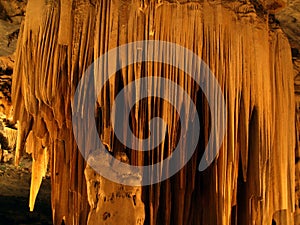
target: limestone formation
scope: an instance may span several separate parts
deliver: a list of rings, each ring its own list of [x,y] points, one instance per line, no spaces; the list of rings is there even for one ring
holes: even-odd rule
[[[97,174],[88,164],[85,170],[85,177],[87,182],[88,200],[90,207],[90,211],[88,219],[87,224],[105,224],[109,225],[120,224],[120,223],[125,224],[140,225],[144,224],[145,214],[144,205],[141,198],[142,194],[142,187],[136,187],[126,186],[119,184],[117,184]],[[128,158],[126,155],[118,153],[116,156],[117,159],[122,161],[128,164]],[[100,161],[104,159],[98,158],[93,160]],[[127,158],[123,161],[122,158]]]
[[[295,216],[295,224],[300,224],[300,159],[300,150],[299,146],[300,136],[300,28],[299,24],[300,18],[300,0],[291,0],[286,8],[285,8],[276,14],[276,18],[279,22],[284,32],[286,33],[290,43],[292,52],[292,57],[294,68],[294,84],[295,90],[296,112],[296,132],[297,130],[296,141],[297,147],[295,153],[295,159],[296,164],[295,169],[295,184],[296,200],[295,205],[296,209]]]
[[[16,45],[19,31],[20,25],[24,17],[25,9],[27,0],[0,0],[0,41],[0,56],[5,56],[13,54],[16,48]]]
[[[26,19],[20,30],[13,79],[12,97],[14,109],[14,118],[18,123],[19,130],[16,151],[16,162],[25,150],[32,153],[33,163],[30,203],[31,211],[49,160],[51,169],[53,224],[115,224],[136,224],[165,225],[266,224],[294,224],[295,198],[295,136],[293,67],[289,43],[281,29],[270,21],[268,13],[278,11],[286,3],[275,0],[249,2],[231,1],[191,1],[117,0],[113,1],[99,0],[57,0],[51,1],[29,0],[26,11]],[[200,140],[195,153],[187,165],[176,175],[161,183],[144,187],[126,187],[107,180],[94,172],[80,154],[72,130],[71,106],[76,87],[84,72],[93,61],[109,50],[121,45],[138,40],[161,40],[176,43],[191,50],[206,62],[218,81],[223,92],[227,107],[227,133],[217,158],[209,168],[202,173],[196,170],[208,140],[210,132],[210,110],[205,97],[199,88],[188,75],[172,66],[151,62],[130,65],[119,70],[99,94],[95,117],[98,127],[99,136],[113,155],[120,156],[132,165],[147,165],[155,163],[170,155],[176,145],[180,127],[176,110],[162,99],[150,99],[137,103],[131,111],[130,117],[133,133],[140,137],[146,137],[148,130],[144,128],[145,122],[156,116],[163,118],[168,124],[166,141],[156,149],[145,153],[131,150],[121,145],[115,137],[110,122],[110,110],[118,91],[135,79],[148,76],[162,76],[175,82],[186,91],[197,105],[201,128]],[[209,95],[214,95],[216,89],[208,83]],[[81,139],[88,140],[87,134],[83,131]],[[185,59],[188,66],[193,65],[193,60]],[[149,89],[158,88],[157,84],[149,84]]]

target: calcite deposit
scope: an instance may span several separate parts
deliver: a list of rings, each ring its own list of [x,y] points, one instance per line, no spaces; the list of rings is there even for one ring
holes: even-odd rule
[[[292,57],[288,39],[270,15],[285,6],[286,2],[274,0],[262,1],[205,1],[117,0],[113,1],[99,0],[58,0],[50,1],[28,0],[25,22],[21,27],[18,41],[13,78],[12,98],[14,110],[14,118],[18,123],[18,139],[16,149],[16,163],[24,151],[32,153],[33,163],[29,209],[34,209],[35,198],[48,165],[51,172],[53,224],[135,224],[164,225],[269,224],[294,224],[295,198],[295,113]],[[128,149],[116,139],[110,123],[111,106],[118,92],[132,81],[141,77],[162,76],[177,83],[189,94],[197,106],[201,127],[201,132],[196,151],[187,165],[172,177],[160,183],[142,187],[130,187],[114,183],[98,175],[82,157],[73,134],[71,106],[76,88],[85,71],[99,56],[120,45],[139,40],[160,40],[178,44],[194,52],[208,65],[215,76],[223,92],[226,104],[227,118],[226,135],[218,155],[214,162],[203,173],[197,170],[210,134],[210,110],[205,96],[189,75],[174,67],[156,62],[147,62],[124,67],[111,78],[98,96],[95,118],[97,123],[99,136],[113,156],[133,165],[150,165],[170,156],[176,145],[180,129],[177,112],[168,102],[156,98],[138,102],[131,111],[132,131],[138,137],[148,136],[144,124],[156,115],[163,118],[168,125],[164,144],[152,151],[144,153]],[[208,83],[210,96],[215,94],[216,88]],[[148,88],[158,88],[153,82]],[[89,139],[83,131],[82,139]],[[193,63],[186,58],[187,65]]]

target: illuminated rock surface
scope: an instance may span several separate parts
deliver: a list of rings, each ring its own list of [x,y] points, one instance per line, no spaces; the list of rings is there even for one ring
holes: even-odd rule
[[[300,150],[299,146],[300,124],[300,25],[299,27],[300,21],[300,0],[290,0],[287,8],[285,8],[276,14],[276,18],[280,21],[280,25],[287,36],[289,40],[292,50],[292,56],[294,68],[294,86],[295,90],[296,112],[296,119],[297,137],[296,135],[297,141],[297,145],[295,158],[296,158],[295,176],[296,182],[295,181],[296,200],[295,205],[296,209],[295,216],[295,224],[300,224]]]
[[[35,198],[50,161],[52,188],[52,208],[54,224],[87,224],[123,224],[124,215],[128,214],[128,224],[139,224],[145,217],[145,224],[193,224],[272,224],[272,220],[278,224],[294,224],[295,198],[295,153],[294,82],[292,59],[289,42],[275,21],[271,21],[267,10],[273,13],[286,3],[279,1],[261,1],[254,5],[250,2],[182,1],[72,1],[67,0],[55,1],[28,0],[25,23],[21,26],[15,61],[12,95],[15,120],[19,121],[19,130],[16,151],[16,162],[24,151],[32,153],[33,162],[30,198],[30,209],[34,207]],[[146,63],[142,65],[132,65],[122,69],[109,83],[99,97],[97,106],[101,116],[97,117],[100,137],[116,157],[121,152],[127,155],[130,163],[135,165],[150,164],[161,160],[161,156],[154,151],[144,154],[124,148],[114,137],[109,121],[110,109],[113,99],[121,88],[138,77],[159,75],[175,81],[186,90],[197,104],[201,122],[201,134],[199,146],[191,160],[179,173],[162,183],[141,188],[124,187],[106,180],[92,171],[86,164],[78,150],[73,135],[71,119],[71,102],[78,82],[87,67],[103,53],[122,44],[144,39],[151,40],[162,40],[177,43],[195,52],[207,63],[216,77],[223,91],[227,106],[228,124],[226,137],[217,159],[206,171],[199,173],[197,167],[210,133],[209,110],[205,97],[186,74],[170,66],[157,63]],[[166,157],[173,150],[179,130],[177,114],[171,106],[161,100],[142,101],[132,110],[131,119],[136,122],[132,131],[138,135],[145,134],[142,124],[154,116],[165,118],[169,126],[167,141],[157,149]],[[104,203],[104,198],[121,190],[121,195],[131,192],[128,199],[116,198],[114,203]],[[209,94],[214,94],[215,90],[212,86]]]

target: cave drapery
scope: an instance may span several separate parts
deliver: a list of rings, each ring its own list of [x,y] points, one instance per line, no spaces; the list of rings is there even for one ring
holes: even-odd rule
[[[25,150],[33,155],[30,201],[31,211],[42,180],[50,164],[52,189],[52,211],[54,224],[104,224],[113,224],[115,214],[101,211],[102,207],[119,212],[120,218],[130,217],[128,224],[161,224],[171,225],[202,224],[272,224],[272,220],[279,224],[293,224],[294,200],[295,133],[293,71],[289,42],[277,24],[269,22],[268,13],[285,4],[278,1],[267,1],[257,2],[260,7],[250,2],[228,1],[155,1],[57,0],[51,1],[29,0],[26,11],[26,17],[20,31],[13,77],[13,92],[14,119],[18,122],[19,129],[16,151],[16,164]],[[139,40],[162,40],[178,44],[191,50],[205,61],[216,77],[224,94],[227,107],[227,133],[217,158],[209,168],[202,172],[196,170],[210,132],[209,108],[204,95],[188,76],[176,68],[158,63],[143,63],[122,68],[106,85],[97,102],[101,116],[97,118],[100,137],[115,156],[125,154],[131,164],[149,164],[159,161],[161,156],[154,151],[144,154],[124,148],[114,137],[109,120],[111,106],[118,91],[132,81],[140,77],[161,75],[176,82],[187,91],[197,105],[201,121],[201,137],[196,152],[186,166],[176,175],[161,183],[139,188],[123,187],[105,180],[91,170],[78,150],[72,130],[71,105],[77,84],[87,67],[102,54],[117,46]],[[136,135],[144,134],[143,123],[155,115],[167,120],[168,127],[166,144],[160,146],[158,150],[165,158],[172,152],[179,130],[177,112],[167,103],[160,99],[150,99],[136,104],[130,117],[137,122],[132,129]],[[128,200],[123,202],[124,206],[132,205],[132,210],[123,210],[118,199],[108,207],[103,202],[110,187],[113,191],[122,189],[131,193]],[[211,87],[210,94],[214,94],[215,89]]]

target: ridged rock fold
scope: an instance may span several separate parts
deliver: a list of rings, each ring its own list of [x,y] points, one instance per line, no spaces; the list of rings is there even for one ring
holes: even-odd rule
[[[122,204],[132,207],[131,212],[124,211],[129,215],[128,224],[136,224],[165,225],[268,224],[293,224],[295,175],[295,117],[293,71],[290,47],[287,39],[279,27],[269,21],[268,13],[250,2],[228,1],[152,1],[58,0],[50,1],[28,0],[25,23],[21,27],[14,70],[12,94],[15,120],[19,121],[16,163],[25,150],[32,153],[33,165],[29,208],[34,209],[34,201],[49,162],[51,172],[53,224],[88,224],[124,224],[117,218],[123,218]],[[195,153],[190,161],[178,174],[159,184],[136,188],[111,183],[111,191],[106,186],[111,182],[92,172],[77,148],[72,129],[71,106],[77,84],[89,65],[101,55],[117,46],[138,40],[160,40],[175,43],[188,48],[204,60],[215,76],[223,92],[227,107],[227,133],[217,158],[207,170],[200,173],[197,169],[210,133],[210,110],[204,94],[188,75],[174,67],[152,62],[131,65],[123,68],[108,82],[98,97],[95,121],[97,121],[99,136],[114,156],[126,154],[131,165],[153,164],[170,155],[176,145],[179,129],[178,115],[175,109],[162,99],[150,99],[140,102],[131,110],[132,130],[139,137],[147,135],[143,124],[154,116],[164,118],[168,125],[166,141],[154,151],[143,153],[127,149],[116,140],[110,122],[110,110],[118,91],[135,79],[147,76],[162,76],[179,84],[191,97],[197,105],[201,128],[200,140]],[[119,191],[129,198],[116,198],[114,204],[100,202],[108,195]],[[275,1],[271,1],[271,11],[282,5]],[[216,93],[214,87],[210,86],[209,95]],[[116,212],[121,217],[114,217],[112,212]],[[147,88],[156,88],[155,84]]]

